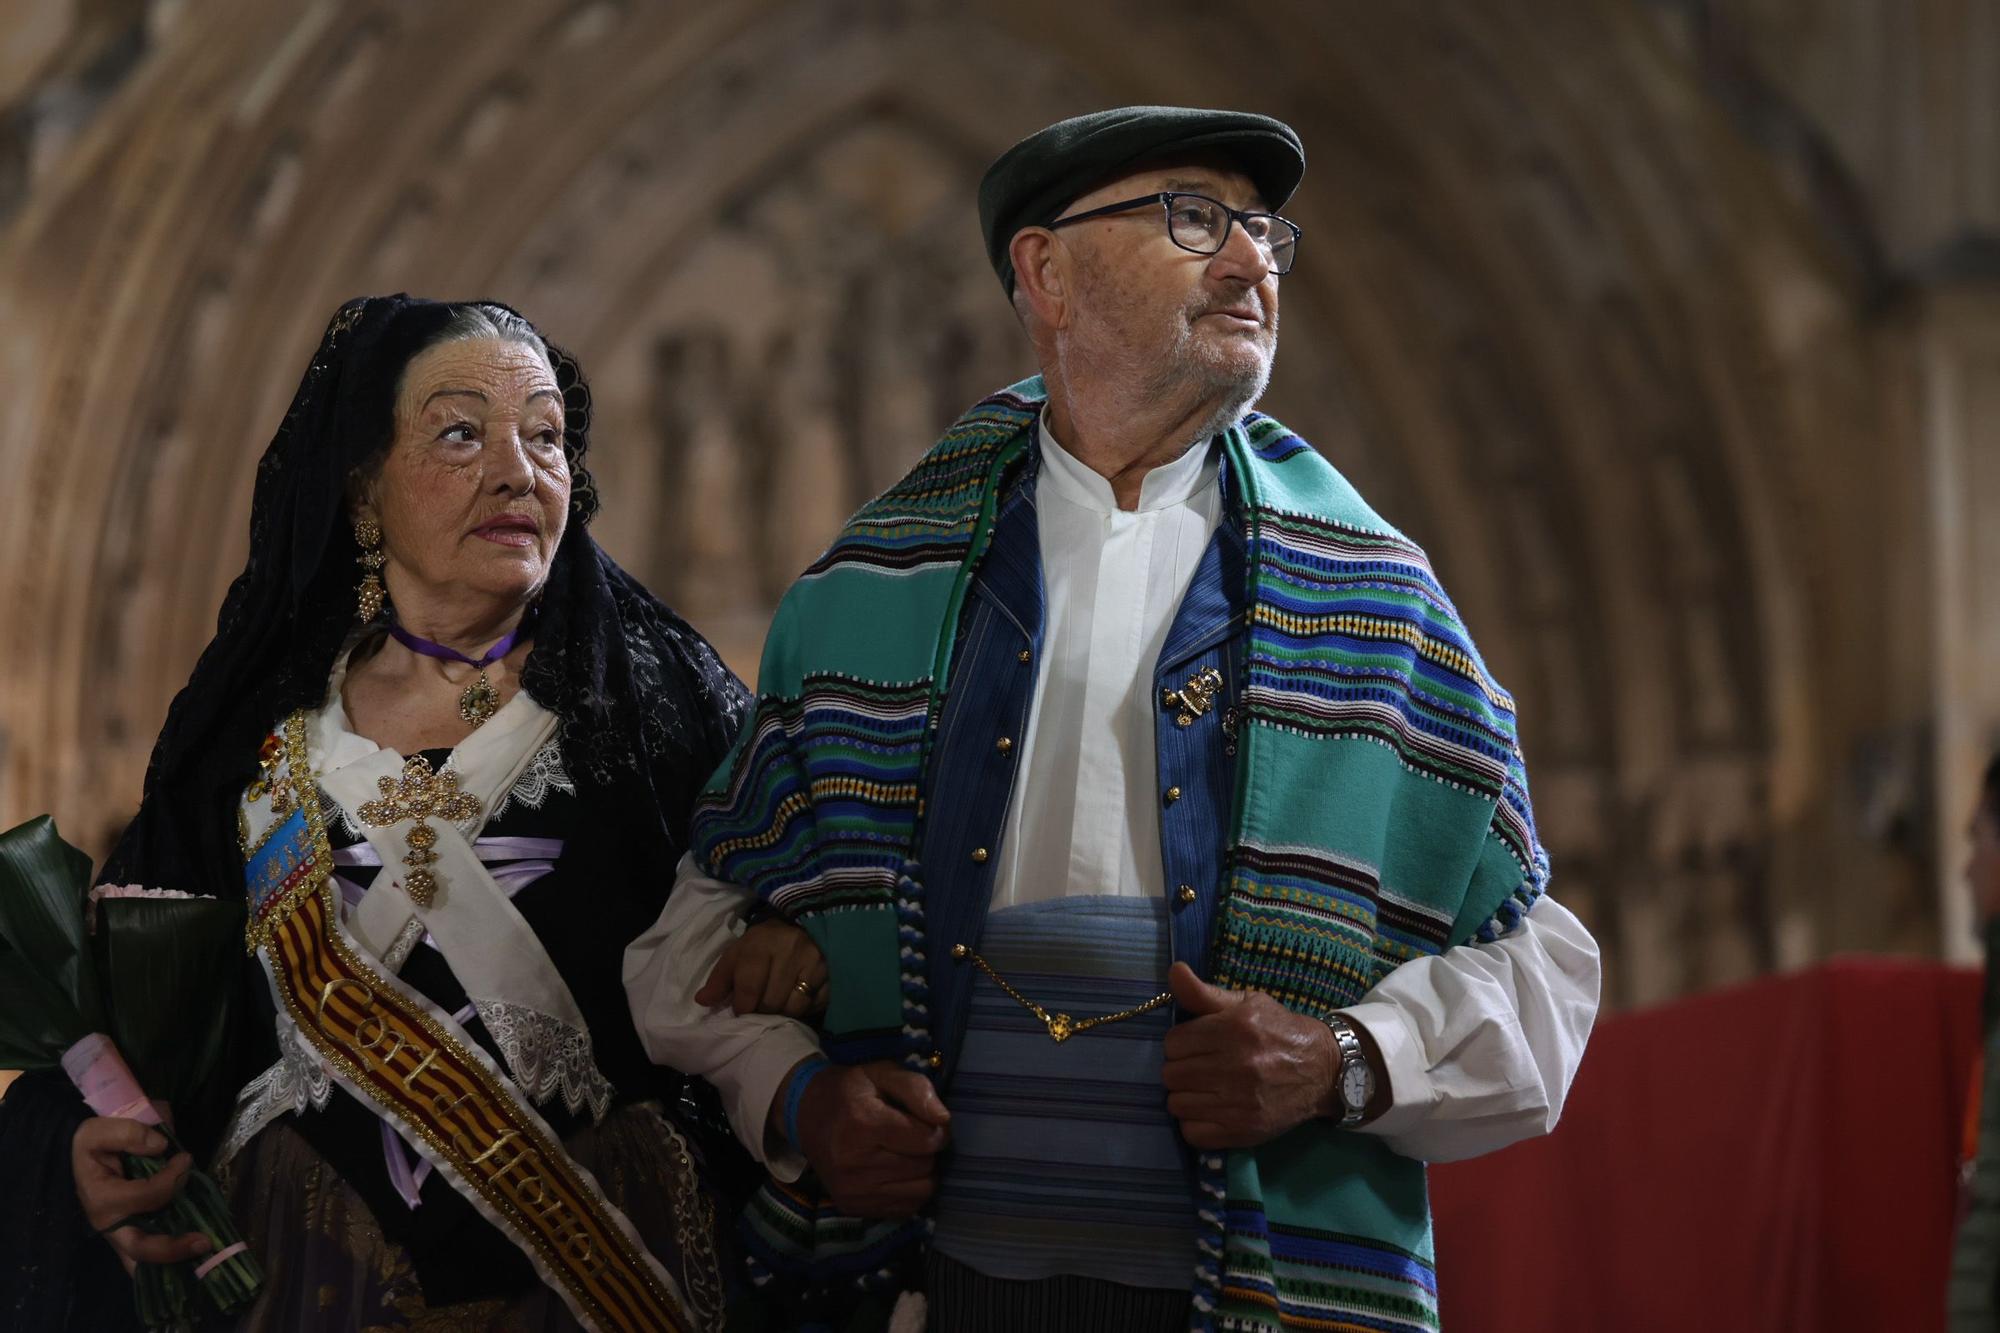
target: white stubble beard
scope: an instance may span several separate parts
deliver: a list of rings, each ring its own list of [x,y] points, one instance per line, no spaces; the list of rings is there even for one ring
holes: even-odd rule
[[[1176,313],[1172,340],[1166,348],[1156,352],[1136,347],[1115,336],[1090,338],[1074,336],[1057,340],[1056,360],[1066,383],[1077,383],[1076,372],[1085,368],[1078,348],[1089,345],[1088,372],[1112,383],[1139,385],[1141,400],[1155,402],[1187,392],[1192,387],[1204,399],[1218,394],[1214,408],[1186,435],[1189,448],[1233,426],[1261,397],[1267,386],[1275,357],[1278,315],[1271,310],[1268,352],[1259,356],[1255,370],[1247,373],[1229,363],[1227,358],[1206,356],[1196,338],[1195,322],[1204,314],[1228,305],[1196,289]],[[1088,415],[1087,407],[1073,400],[1072,415]],[[1264,291],[1255,291],[1260,312],[1268,305]]]
[[[1190,435],[1190,444],[1203,442],[1234,424],[1259,400],[1267,387],[1274,362],[1278,321],[1277,312],[1272,311],[1268,350],[1259,344],[1256,369],[1248,373],[1205,355],[1195,336],[1196,321],[1214,304],[1196,293],[1182,312],[1170,354],[1152,370],[1159,392],[1171,392],[1174,385],[1196,382],[1206,394],[1221,393],[1215,408]],[[1259,292],[1260,310],[1264,299]]]

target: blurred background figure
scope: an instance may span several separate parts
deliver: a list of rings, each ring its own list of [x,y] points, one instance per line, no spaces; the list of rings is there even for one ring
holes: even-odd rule
[[[1967,836],[1970,846],[1964,876],[1973,914],[1987,953],[1982,1018],[1983,1046],[1973,1067],[1972,1092],[1967,1109],[1966,1159],[1961,1171],[1962,1211],[1955,1242],[1950,1293],[1951,1333],[1986,1333],[2000,1326],[2000,1091],[1992,1083],[2000,1068],[1991,1046],[2000,1032],[2000,903],[2000,753],[1989,764],[1975,799]]]
[[[771,604],[849,511],[895,476],[961,405],[1029,370],[962,203],[999,150],[1069,113],[1128,102],[1247,107],[1286,119],[1313,148],[1304,188],[1287,206],[1316,258],[1285,286],[1286,347],[1265,400],[1430,552],[1495,673],[1515,690],[1557,891],[1604,946],[1606,1021],[1559,1133],[1533,1160],[1564,1236],[1620,1235],[1597,1214],[1633,1157],[1687,1196],[1683,1213],[1651,1200],[1691,1279],[1743,1250],[1789,1328],[1922,1307],[1912,1328],[1940,1327],[1976,996],[1863,1004],[1875,1090],[1834,1089],[1857,1117],[1896,1115],[1846,1168],[1922,1182],[1853,1207],[1917,1257],[1834,1263],[1821,1240],[1841,1210],[1825,1164],[1771,1177],[1768,1208],[1695,1193],[1666,1144],[1712,1175],[1718,1151],[1777,1161],[1723,1103],[1780,1104],[1753,1075],[1799,1090],[1814,1061],[1776,1059],[1781,1033],[1835,1031],[1827,959],[1856,951],[1913,960],[1878,982],[1910,996],[1978,953],[1960,862],[1965,821],[2000,724],[2000,6],[1976,0],[1524,0],[1509,4],[1155,0],[750,0],[714,6],[607,1],[14,0],[0,45],[0,560],[0,826],[43,811],[97,857],[136,808],[147,752],[242,560],[254,458],[329,310],[366,290],[485,294],[536,313],[593,368],[607,550],[707,634],[739,672],[752,672]],[[1650,1023],[1728,1003],[1776,1016],[1791,994],[1813,1022],[1762,1029],[1721,1008],[1665,1063]],[[1580,1327],[1667,1328],[1671,1303],[1603,1314],[1579,1277],[1520,1295],[1524,1320],[1549,1290],[1583,1303]],[[1440,1250],[1463,1217],[1438,1171]],[[1896,1300],[1847,1288],[1881,1271],[1907,1284]]]

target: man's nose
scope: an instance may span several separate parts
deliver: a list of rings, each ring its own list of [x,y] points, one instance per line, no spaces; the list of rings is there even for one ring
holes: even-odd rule
[[[1243,226],[1232,223],[1221,250],[1210,260],[1216,276],[1233,278],[1256,285],[1272,272],[1273,264],[1268,250],[1252,238]]]

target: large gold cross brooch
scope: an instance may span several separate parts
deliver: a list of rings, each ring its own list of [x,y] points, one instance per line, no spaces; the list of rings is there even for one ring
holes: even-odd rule
[[[434,849],[438,833],[427,821],[434,817],[457,823],[477,817],[482,809],[476,798],[459,790],[459,774],[452,772],[435,773],[423,755],[413,755],[405,760],[400,778],[383,777],[377,780],[381,798],[362,804],[357,814],[369,827],[385,828],[407,818],[416,821],[406,835],[408,850],[402,859],[410,869],[403,881],[407,893],[421,907],[429,908],[436,894],[436,882],[428,867],[438,859]]]

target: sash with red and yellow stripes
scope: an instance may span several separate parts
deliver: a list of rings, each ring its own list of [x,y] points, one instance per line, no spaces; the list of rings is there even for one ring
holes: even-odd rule
[[[572,1161],[518,1089],[454,1022],[355,947],[339,924],[328,839],[307,754],[305,713],[294,713],[282,727],[284,783],[291,811],[245,851],[250,908],[247,947],[261,956],[281,1007],[342,1087],[397,1127],[474,1206],[516,1243],[586,1328],[627,1333],[680,1332],[694,1327],[676,1284],[585,1170]]]

